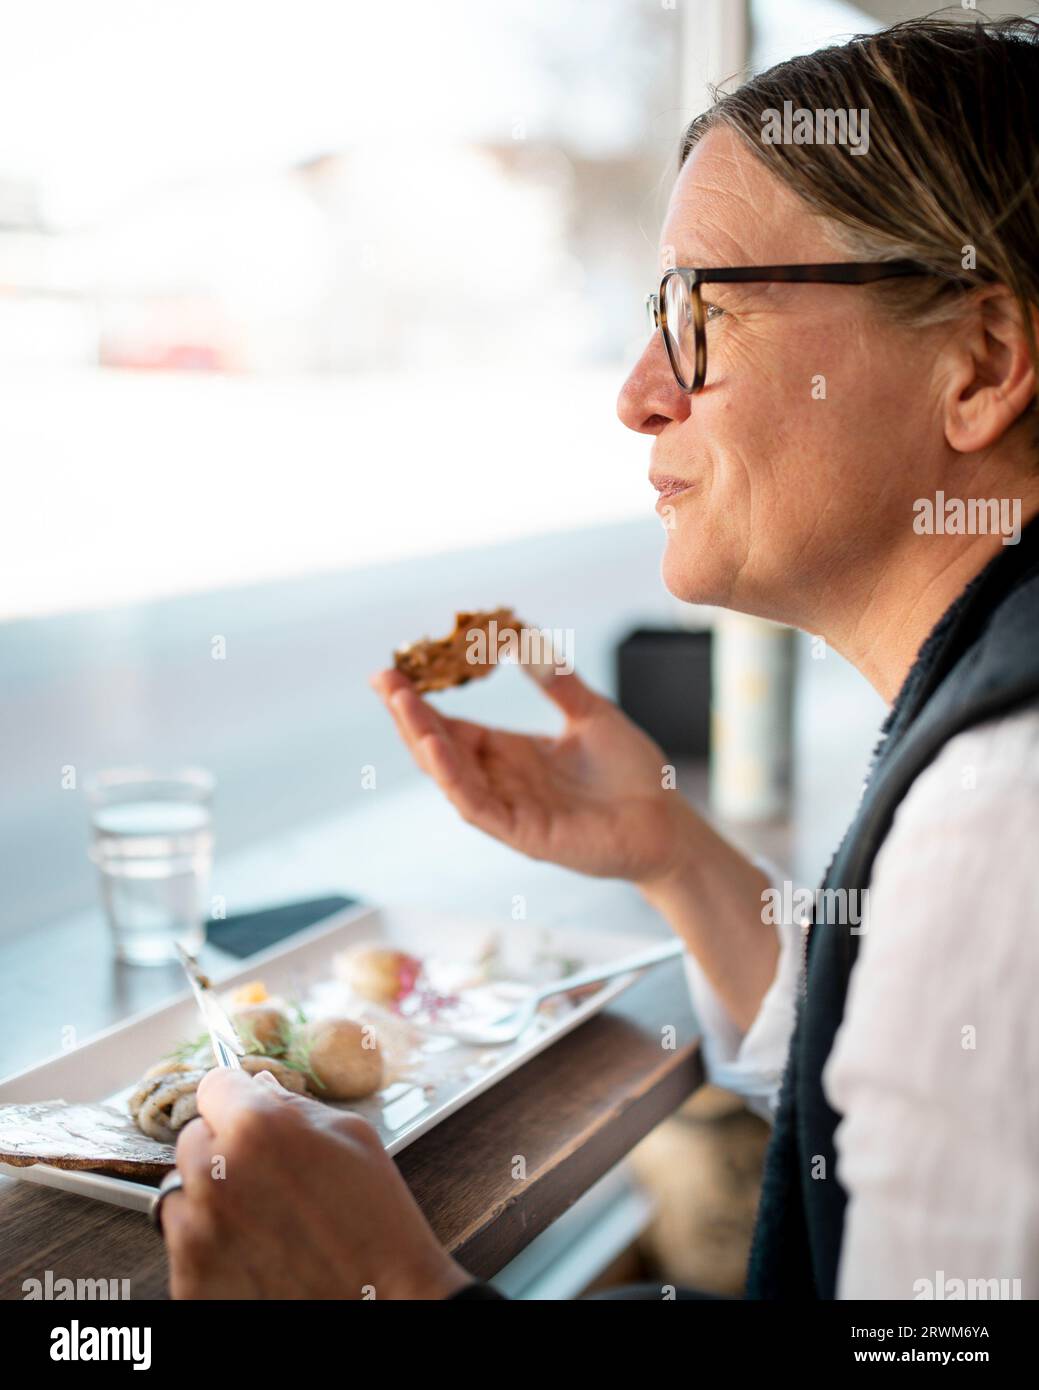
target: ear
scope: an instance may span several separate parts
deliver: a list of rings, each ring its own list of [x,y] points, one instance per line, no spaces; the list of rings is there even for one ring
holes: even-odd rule
[[[945,435],[950,446],[960,453],[971,453],[993,446],[1032,404],[1036,391],[1036,377],[1020,305],[1007,289],[996,285],[973,298],[970,309],[957,324],[948,346],[951,367],[945,389]],[[1033,324],[1038,319],[1033,309]]]

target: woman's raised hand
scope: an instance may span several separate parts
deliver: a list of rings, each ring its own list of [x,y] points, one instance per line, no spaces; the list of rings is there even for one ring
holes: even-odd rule
[[[557,737],[517,734],[445,716],[417,694],[401,673],[389,669],[372,678],[372,685],[385,703],[420,768],[432,777],[465,820],[527,855],[592,875],[621,878],[644,885],[668,875],[680,846],[682,819],[689,809],[675,791],[665,789],[667,761],[661,749],[606,698],[595,693],[576,675],[539,671],[535,681],[565,716],[565,727]]]

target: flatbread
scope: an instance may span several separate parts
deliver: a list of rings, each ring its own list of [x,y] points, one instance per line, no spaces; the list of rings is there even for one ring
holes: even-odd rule
[[[18,1167],[40,1163],[63,1169],[96,1171],[155,1182],[174,1166],[174,1146],[158,1142],[141,1133],[128,1114],[103,1104],[71,1104],[58,1100],[40,1103],[0,1105],[0,1161]]]
[[[456,613],[454,630],[447,638],[422,640],[398,649],[394,654],[395,667],[410,680],[417,692],[422,693],[450,688],[490,674],[498,663],[498,652],[502,641],[510,632],[520,636],[520,623],[511,608],[501,608],[494,610]],[[474,634],[481,631],[485,634],[482,646],[486,660],[469,660],[474,652],[479,650]]]

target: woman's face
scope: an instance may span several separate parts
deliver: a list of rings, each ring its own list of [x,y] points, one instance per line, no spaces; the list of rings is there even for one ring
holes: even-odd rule
[[[686,601],[723,605],[794,623],[818,615],[821,588],[838,580],[846,603],[849,584],[867,586],[890,547],[912,536],[913,500],[940,486],[946,449],[934,387],[927,370],[929,332],[897,327],[880,315],[866,290],[849,285],[704,285],[708,346],[707,384],[698,395],[684,395],[672,375],[660,334],[655,332],[622,388],[617,409],[624,424],[654,437],[649,476],[658,486],[687,484],[686,490],[658,500],[667,538],[662,574],[669,590]],[[674,187],[662,236],[661,266],[737,266],[853,259],[827,233],[827,226],[725,128],[717,128],[695,146]]]

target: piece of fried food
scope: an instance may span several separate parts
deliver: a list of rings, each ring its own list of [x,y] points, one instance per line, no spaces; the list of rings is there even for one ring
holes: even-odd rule
[[[447,638],[422,640],[398,649],[394,654],[395,667],[410,680],[417,692],[422,693],[450,688],[490,674],[498,663],[499,647],[508,634],[513,633],[518,642],[521,624],[510,607],[488,611],[460,612],[456,614],[454,631]]]

